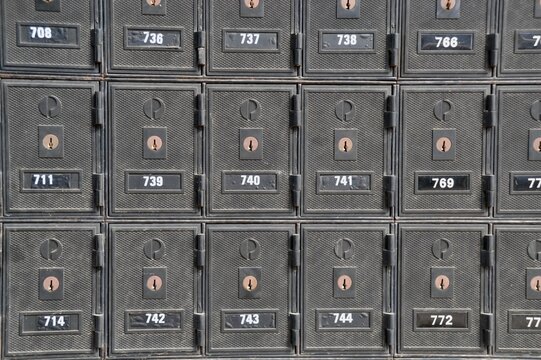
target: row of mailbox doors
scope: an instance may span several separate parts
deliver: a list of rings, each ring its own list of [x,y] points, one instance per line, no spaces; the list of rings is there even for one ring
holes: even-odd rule
[[[402,46],[402,75],[407,77],[492,76],[493,70],[499,66],[499,76],[529,76],[541,73],[541,3],[537,0],[310,0],[271,1],[267,0],[205,0],[205,15],[198,1],[145,0],[127,1],[102,1],[26,0],[15,2],[3,1],[3,50],[2,63],[5,70],[21,69],[54,72],[98,72],[105,56],[109,73],[184,74],[200,75],[204,66],[209,75],[257,75],[296,76],[301,68],[306,76],[395,76]],[[100,13],[104,4],[106,19],[104,32]],[[396,16],[397,2],[401,7],[401,17]]]
[[[105,330],[109,355],[198,353],[200,349],[212,354],[227,354],[364,353],[385,355],[397,351],[404,354],[465,353],[472,354],[538,352],[541,335],[541,226],[496,225],[491,236],[487,225],[400,225],[398,242],[391,225],[276,225],[208,225],[204,231],[200,225],[109,225],[109,235],[106,241],[99,225],[38,224],[5,224],[4,229],[4,356],[91,355],[103,350]]]
[[[50,214],[101,215],[107,198],[110,215],[200,216],[206,207],[209,215],[262,217],[267,216],[391,216],[398,198],[401,215],[462,216],[488,216],[495,205],[497,215],[520,216],[539,214],[541,193],[541,91],[529,86],[457,86],[401,86],[399,107],[398,89],[390,86],[304,86],[300,89],[293,85],[207,85],[203,93],[201,85],[110,83],[102,92],[98,82],[75,82],[3,80],[4,176],[5,216]],[[108,141],[101,139],[105,127]]]

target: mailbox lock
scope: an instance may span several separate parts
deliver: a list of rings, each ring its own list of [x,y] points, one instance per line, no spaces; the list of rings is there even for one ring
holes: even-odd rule
[[[541,137],[537,137],[533,142],[533,147],[534,151],[539,152],[541,152]]]
[[[246,7],[251,8],[257,8],[259,6],[260,2],[260,0],[244,0],[245,4]]]
[[[531,279],[530,284],[531,289],[535,291],[536,292],[541,292],[541,276],[536,276]]]
[[[154,291],[158,291],[162,288],[163,282],[161,278],[159,276],[154,275],[152,276],[148,277],[146,285],[149,290]]]
[[[356,1],[357,0],[341,0],[341,7],[346,10],[352,10],[354,7],[355,9]]]
[[[43,282],[43,287],[46,291],[51,292],[51,293],[56,291],[60,287],[60,283],[58,278],[54,276],[49,276],[45,278]]]
[[[162,148],[163,144],[163,140],[158,136],[150,136],[147,141],[147,145],[150,150],[154,151],[158,151]]]
[[[148,4],[148,5],[153,6],[159,6],[161,2],[161,0],[146,0]]]
[[[256,151],[259,147],[259,142],[257,138],[250,136],[248,137],[246,137],[243,142],[243,147],[245,151],[247,151],[251,152]]]
[[[442,137],[437,140],[436,145],[437,150],[444,153],[450,151],[452,147],[452,141],[447,137]]]
[[[257,288],[258,284],[257,278],[255,276],[249,275],[244,278],[242,283],[243,287],[245,290],[250,292],[253,291]]]
[[[448,289],[450,285],[450,278],[444,275],[440,275],[436,277],[435,282],[435,287],[438,289],[442,290],[446,290]]]
[[[338,285],[338,288],[342,290],[342,291],[346,291],[350,289],[352,285],[352,280],[350,276],[346,275],[343,275],[339,277],[337,281]]]
[[[456,0],[441,0],[441,7],[446,10],[453,10],[456,5]]]
[[[42,143],[45,149],[49,150],[53,150],[57,148],[59,144],[59,139],[56,135],[52,134],[46,134],[43,139]]]
[[[344,137],[345,138],[341,138],[338,143],[338,147],[341,152],[346,152],[346,153],[352,150],[353,146],[353,142],[350,138]]]

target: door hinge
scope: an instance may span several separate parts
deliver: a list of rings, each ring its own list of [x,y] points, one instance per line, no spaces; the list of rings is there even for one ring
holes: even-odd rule
[[[295,207],[300,207],[301,197],[302,183],[302,179],[301,175],[290,175],[291,190],[292,196],[292,206]]]
[[[290,112],[290,127],[294,128],[298,128],[301,126],[302,122],[302,100],[301,95],[293,95],[292,98],[292,102]]]
[[[303,39],[303,35],[302,33],[298,33],[293,35],[293,53],[294,51],[293,58],[294,66],[298,67],[302,66],[302,61]]]
[[[290,266],[296,268],[300,266],[301,257],[300,246],[300,235],[298,234],[293,234],[290,238],[289,260]]]
[[[387,43],[388,41],[389,62],[389,66],[392,67],[396,67],[398,66],[399,56],[399,50],[400,34],[396,33],[391,33],[393,34],[388,34]]]
[[[103,351],[104,345],[104,318],[103,314],[95,314],[93,315],[94,321],[94,347],[100,351],[101,352]]]
[[[100,208],[104,206],[104,176],[103,172],[98,174],[93,174],[94,191],[95,199],[95,203],[96,207]]]
[[[481,316],[481,327],[483,331],[483,343],[488,347],[492,347],[493,345],[494,320],[494,315],[490,313],[482,313]]]
[[[482,178],[482,185],[485,195],[485,204],[487,208],[491,208],[494,207],[495,198],[496,182],[496,177],[493,175],[484,175]]]
[[[205,249],[205,234],[200,234],[196,235],[196,267],[201,268],[205,267],[206,250]]]
[[[489,128],[495,127],[497,122],[496,103],[496,99],[495,95],[487,95],[486,98],[485,110],[484,114],[483,123],[484,127]]]
[[[385,194],[387,205],[388,208],[392,208],[395,207],[395,196],[397,185],[397,177],[394,175],[387,175],[383,177],[383,188],[385,192]]]
[[[94,95],[94,106],[92,110],[93,111],[94,125],[98,127],[99,127],[103,126],[104,122],[104,95],[102,91],[97,91]]]
[[[92,41],[94,49],[94,59],[95,63],[100,64],[101,64],[103,57],[103,31],[101,28],[97,28],[92,30]]]
[[[391,267],[391,268],[396,266],[397,257],[396,240],[396,236],[393,234],[387,234],[385,237],[385,245],[383,251],[383,265],[386,267]]]
[[[494,267],[495,263],[495,244],[494,235],[485,235],[483,238],[483,243],[481,253],[481,264],[483,267],[490,268]]]
[[[395,313],[385,313],[383,314],[383,318],[385,333],[385,341],[387,345],[391,348],[394,348],[395,344],[395,329],[396,317]]]
[[[95,235],[94,236],[94,250],[93,248],[94,256],[94,267],[98,269],[102,269],[104,267],[105,249],[104,251],[105,245],[104,234],[97,234]]]
[[[488,58],[489,66],[493,68],[497,66],[499,61],[500,45],[500,38],[499,34],[488,34],[487,36],[487,40]]]
[[[196,106],[194,120],[194,125],[197,127],[205,127],[206,123],[206,98],[204,94],[198,94],[196,97]]]
[[[197,205],[200,209],[204,207],[205,197],[205,187],[206,179],[205,175],[201,174],[194,176],[195,180],[194,181],[196,187],[197,199]]]
[[[197,51],[197,61],[199,66],[203,66],[206,65],[206,50],[205,46],[206,32],[204,31],[197,31],[199,32],[195,32],[194,37],[195,47]]]
[[[201,313],[198,313],[194,314],[194,320],[196,332],[196,346],[203,348],[205,347],[205,331],[206,327],[205,322],[205,314]]]
[[[290,313],[289,319],[290,323],[291,335],[290,341],[292,346],[296,347],[299,346],[300,340],[300,314],[298,313]]]
[[[396,98],[395,94],[387,97],[386,104],[386,109],[384,113],[384,127],[388,129],[395,129],[398,123],[398,114],[397,109]]]

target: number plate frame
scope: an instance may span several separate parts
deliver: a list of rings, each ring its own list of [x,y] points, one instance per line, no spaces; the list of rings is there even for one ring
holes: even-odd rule
[[[54,192],[67,193],[82,193],[81,185],[81,181],[83,177],[82,170],[74,169],[20,169],[20,192],[25,193],[45,193]],[[70,175],[70,185],[73,181],[75,186],[71,186],[70,188],[46,188],[42,189],[38,188],[32,188],[33,174],[46,175]]]
[[[508,333],[519,333],[517,334],[524,333],[528,334],[535,333],[541,333],[541,325],[537,328],[529,328],[531,329],[523,328],[513,328],[512,323],[513,317],[518,316],[528,316],[541,317],[541,310],[530,309],[532,310],[508,310],[508,318],[507,316],[508,324]]]
[[[27,312],[19,312],[19,335],[23,336],[42,335],[40,336],[49,335],[76,335],[81,334],[82,312],[80,311],[52,311],[48,312],[44,311],[31,311]],[[53,330],[49,331],[33,329],[27,330],[25,327],[27,323],[25,322],[25,318],[32,318],[46,316],[73,316],[78,320],[69,319],[76,327],[76,329],[70,330]]]
[[[413,332],[431,332],[435,331],[440,332],[470,332],[471,323],[470,319],[472,310],[459,308],[454,309],[430,308],[416,308],[412,310],[413,320]],[[465,315],[466,326],[464,327],[421,327],[418,324],[418,314],[441,315],[451,315],[458,314]]]
[[[124,49],[127,50],[152,51],[167,51],[184,52],[185,50],[184,46],[185,40],[185,29],[182,27],[156,27],[134,26],[124,26]],[[129,31],[147,31],[151,32],[174,33],[178,33],[178,39],[179,41],[178,46],[171,46],[156,44],[130,45],[129,36]]]
[[[371,54],[378,53],[375,47],[375,43],[378,35],[376,30],[363,29],[363,31],[352,29],[350,30],[320,30],[318,35],[319,51],[321,53],[356,53]],[[364,36],[369,36],[371,39],[371,43],[372,47],[364,49],[356,47],[350,47],[346,46],[336,45],[332,48],[325,48],[324,45],[325,41],[324,40],[325,36],[330,35],[335,35],[337,34],[351,35]]]
[[[185,331],[184,327],[185,313],[184,309],[167,309],[169,310],[161,309],[150,309],[148,310],[125,310],[124,314],[125,324],[124,329],[125,333],[144,333],[183,332]],[[134,328],[131,323],[130,318],[131,315],[141,315],[146,316],[145,313],[149,313],[156,314],[161,313],[170,315],[174,314],[179,316],[179,323],[180,327],[170,328],[153,327],[141,328]]]
[[[471,194],[472,190],[471,184],[473,172],[469,171],[451,171],[441,172],[435,171],[431,172],[421,171],[416,171],[414,177],[415,175],[414,184],[414,193],[421,195],[446,195],[467,194]],[[419,178],[422,176],[437,177],[441,178],[448,177],[467,176],[469,189],[467,190],[453,190],[431,189],[433,190],[427,189],[419,190]]]
[[[514,52],[518,54],[534,54],[541,53],[541,38],[538,48],[524,48],[519,45],[526,43],[527,41],[528,45],[531,41],[535,45],[535,39],[527,40],[522,38],[523,35],[533,35],[531,36],[537,35],[541,36],[541,31],[538,29],[531,30],[525,29],[515,30],[514,45]]]
[[[458,30],[454,31],[443,30],[441,31],[435,30],[433,31],[418,31],[417,42],[417,53],[421,55],[440,54],[475,54],[476,50],[475,46],[476,42],[477,32],[475,31],[462,31]],[[445,48],[433,50],[423,49],[422,40],[424,36],[441,36],[445,37],[464,36],[471,35],[471,49],[462,49],[464,50],[449,48]]]
[[[17,30],[16,33],[16,44],[20,47],[40,47],[53,48],[76,49],[80,49],[81,47],[80,43],[81,31],[79,24],[59,24],[27,22],[17,22],[16,25]],[[31,26],[52,28],[75,30],[75,37],[68,35],[66,42],[58,43],[60,42],[43,42],[28,40],[24,34],[26,29]],[[53,40],[44,38],[38,40]]]
[[[228,29],[222,29],[222,51],[225,53],[246,53],[244,52],[253,53],[280,53],[281,49],[280,48],[282,33],[281,35],[281,30],[277,29]],[[276,43],[274,48],[270,48],[260,47],[259,44],[251,48],[250,45],[243,47],[234,47],[234,44],[228,45],[227,36],[229,34],[239,34],[237,33],[264,34],[276,34]]]
[[[279,317],[279,309],[253,309],[251,310],[221,310],[221,332],[228,332],[247,333],[253,332],[278,333],[279,331],[278,321]],[[260,315],[261,319],[261,314],[270,315],[274,318],[274,327],[256,328],[227,328],[225,319],[227,315],[238,315],[241,314],[248,314],[252,315],[256,314]]]
[[[130,170],[126,170],[124,174],[124,190],[126,194],[150,194],[157,193],[162,194],[167,193],[184,194],[185,190],[184,188],[185,182],[185,171],[167,171],[160,170],[152,171]],[[180,189],[161,189],[157,187],[140,188],[130,187],[130,177],[135,176],[146,176],[144,175],[155,176],[180,176]],[[166,182],[164,180],[164,185]]]

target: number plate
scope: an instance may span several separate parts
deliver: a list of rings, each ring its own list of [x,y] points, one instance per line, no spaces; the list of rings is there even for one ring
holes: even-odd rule
[[[32,313],[20,313],[20,333],[22,336],[33,335],[44,335],[44,333],[51,334],[76,334],[80,333],[80,320],[81,312],[75,312]]]
[[[468,309],[413,309],[414,323],[414,331],[457,331],[461,332],[469,331],[469,315],[471,311]]]
[[[541,332],[541,312],[534,310],[513,310],[508,312],[508,333],[522,333]]]
[[[145,311],[140,310],[134,311],[129,310],[125,312],[125,333],[140,332],[165,332],[163,331],[172,332],[170,331],[177,332],[183,331],[183,324],[184,310],[156,310],[154,309]]]
[[[17,30],[18,34],[17,39],[17,46],[34,47],[74,48],[80,48],[79,31],[79,25],[66,24],[60,25],[25,23],[17,23]]]
[[[258,193],[278,193],[278,173],[260,173],[248,172],[244,173],[234,172],[223,172],[222,177],[222,193],[243,193],[247,192]]]
[[[223,52],[279,52],[280,31],[260,30],[254,31],[254,29],[249,29],[245,30],[223,30]]]
[[[359,52],[374,52],[374,44],[375,32],[367,32],[363,33],[359,32],[348,32],[344,30],[338,30],[334,31],[320,31],[319,36],[319,51],[323,53],[328,52],[328,53]]]
[[[184,172],[154,172],[150,173],[146,172],[138,172],[133,171],[125,173],[125,193],[184,193],[183,183],[184,177]]]
[[[474,33],[419,33],[418,48],[419,53],[427,52],[431,53],[438,52],[450,53],[451,52],[468,53],[473,53],[474,45]]]
[[[516,31],[515,36],[515,51],[517,52],[534,53],[541,52],[541,31],[537,30],[524,30],[522,31]]]
[[[440,173],[433,173],[429,174],[419,173],[415,173],[415,193],[433,193],[446,194],[469,193],[471,190],[471,185],[470,174]]]
[[[256,311],[250,310],[234,310],[228,311],[222,311],[222,332],[277,332],[277,310]]]
[[[125,35],[125,43],[124,45],[125,49],[144,50],[168,50],[183,51],[183,28],[177,28],[173,29],[169,28],[133,28],[127,27],[124,29]]]
[[[317,189],[318,193],[335,193],[339,194],[344,193],[370,193],[372,189],[372,174],[368,173],[317,173]]]
[[[510,173],[510,183],[511,187],[510,192],[512,194],[519,193],[526,194],[537,193],[541,193],[541,173],[533,174],[518,174]]]
[[[371,331],[372,323],[371,316],[372,318],[372,310],[337,309],[333,309],[331,310],[316,310],[316,322],[318,331]]]
[[[47,170],[43,171],[39,170],[23,170],[21,173],[21,192],[81,192],[81,170],[63,171],[53,171]]]

